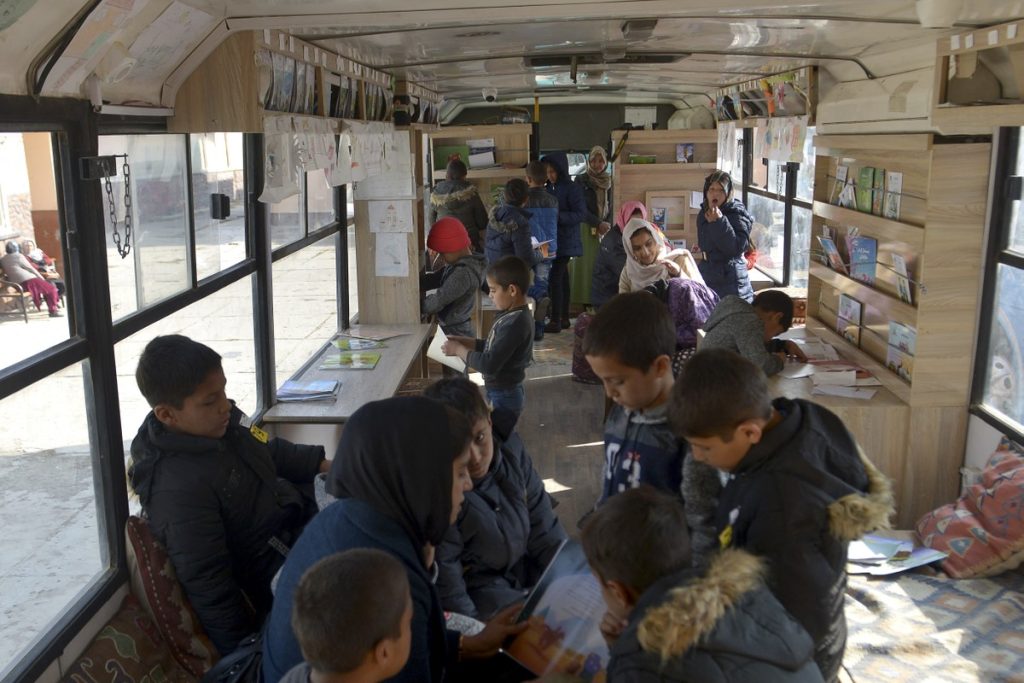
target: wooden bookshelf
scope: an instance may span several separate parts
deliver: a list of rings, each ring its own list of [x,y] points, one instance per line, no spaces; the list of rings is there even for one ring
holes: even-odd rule
[[[495,144],[495,161],[500,167],[476,169],[468,169],[467,180],[476,186],[484,204],[490,207],[492,190],[497,186],[503,186],[509,179],[517,177],[525,178],[525,168],[530,160],[530,147],[532,128],[531,124],[505,124],[501,125],[478,125],[442,127],[429,133],[431,180],[432,186],[445,178],[445,167],[437,168],[439,164],[434,152],[438,147],[445,146],[465,145],[469,140],[480,139],[493,139]]]
[[[918,250],[923,246],[924,233],[921,227],[882,217],[869,214],[815,200],[813,204],[813,213],[831,223],[861,228],[861,232],[882,240],[895,241],[903,243]]]

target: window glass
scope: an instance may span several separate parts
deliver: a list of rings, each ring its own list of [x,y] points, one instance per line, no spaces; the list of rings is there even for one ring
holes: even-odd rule
[[[9,417],[0,422],[0,515],[4,530],[0,537],[0,678],[5,678],[9,670],[90,585],[109,567],[109,553],[97,522],[98,512],[83,376],[84,364],[74,364],[0,400],[0,414]]]
[[[243,154],[243,135],[239,133],[208,133],[190,135],[192,167],[193,209],[195,232],[195,250],[197,277],[202,280],[244,260],[246,256],[246,237]],[[228,218],[213,218],[213,205],[215,201],[225,201],[223,197],[227,198],[229,214]]]
[[[314,171],[307,174],[308,212],[309,231],[312,232],[330,224],[335,221],[334,200],[334,189],[328,183],[324,171]]]
[[[767,165],[766,185],[765,189],[769,192],[776,194],[781,197],[786,197],[786,182],[788,167],[785,162],[779,162],[772,160],[768,160]]]
[[[276,373],[277,387],[286,380],[338,330],[336,233],[273,263],[273,297]]]
[[[289,197],[278,203],[269,205],[269,221],[272,249],[290,244],[305,237],[305,199],[303,190],[299,194]]]
[[[736,137],[737,141],[736,148],[736,156],[734,170],[731,175],[734,182],[734,196],[738,197],[742,197],[741,189],[744,183],[744,151],[745,147],[744,142],[744,129],[740,128],[736,130]]]
[[[776,280],[781,281],[784,275],[784,232],[785,206],[783,202],[749,193],[749,209],[755,220],[751,235],[751,239],[758,249],[757,267]]]
[[[803,150],[804,160],[800,165],[797,177],[797,198],[809,202],[813,201],[813,195],[815,172],[815,152],[813,144],[813,139],[815,132],[815,127],[808,127]]]
[[[188,230],[185,146],[185,136],[181,135],[100,136],[98,152],[102,155],[128,154],[132,222],[131,249],[126,259],[122,259],[115,248],[114,229],[108,217],[106,224],[112,312],[115,320],[176,293],[186,290],[191,286],[187,255]],[[117,175],[110,179],[117,222],[116,230],[124,244],[125,190],[124,159],[119,157],[117,161]],[[104,188],[104,217],[110,213],[110,200]]]
[[[792,225],[790,263],[790,285],[796,287],[807,287],[808,281],[808,275],[812,214],[811,210],[797,206],[793,206],[792,213]]]
[[[348,271],[348,295],[350,323],[353,323],[358,320],[359,305],[358,294],[358,282],[356,258],[356,242],[355,227],[354,222],[347,225],[347,249]]]
[[[257,408],[252,289],[252,276],[242,279],[147,327],[115,345],[120,413],[126,451],[150,408],[140,393],[135,380],[135,372],[140,355],[147,344],[157,335],[182,334],[205,344],[222,356],[222,364],[227,380],[227,393],[245,413],[252,414]]]
[[[1000,264],[997,271],[995,302],[988,353],[988,365],[985,369],[983,400],[985,406],[999,413],[1012,423],[1016,430],[1024,432],[1024,300],[1019,294],[1024,288],[1024,270]]]

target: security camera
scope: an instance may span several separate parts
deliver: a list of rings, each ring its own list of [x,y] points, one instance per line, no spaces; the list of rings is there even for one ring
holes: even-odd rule
[[[497,88],[482,88],[482,96],[485,102],[495,102],[497,98]]]

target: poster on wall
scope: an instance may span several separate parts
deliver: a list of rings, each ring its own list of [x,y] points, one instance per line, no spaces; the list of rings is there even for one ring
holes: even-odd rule
[[[719,122],[717,130],[718,134],[717,159],[717,168],[732,174],[735,168],[735,161],[737,157],[737,149],[736,126],[735,122]]]
[[[807,131],[808,116],[801,116],[783,117],[770,119],[767,126],[763,128],[762,143],[763,157],[779,162],[804,163],[804,150]]]

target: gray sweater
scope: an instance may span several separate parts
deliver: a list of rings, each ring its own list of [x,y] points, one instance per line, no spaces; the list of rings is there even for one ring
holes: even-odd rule
[[[484,280],[485,261],[482,255],[471,255],[462,258],[454,264],[446,266],[442,271],[421,274],[421,291],[437,290],[424,298],[421,307],[422,314],[437,314],[439,324],[447,336],[474,336],[471,318],[476,301],[477,294]]]
[[[700,349],[723,348],[732,350],[757,365],[769,376],[776,374],[784,368],[784,360],[778,356],[767,351],[764,336],[764,325],[753,306],[738,296],[731,295],[723,298],[713,311],[705,326],[706,335],[700,345]]]

